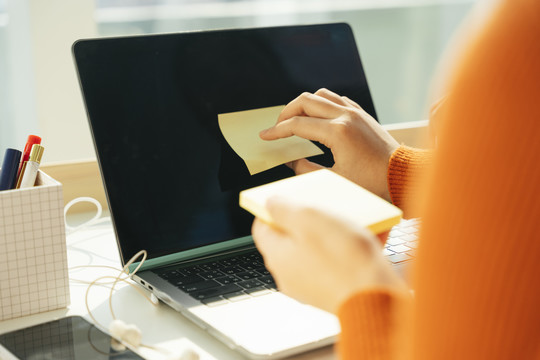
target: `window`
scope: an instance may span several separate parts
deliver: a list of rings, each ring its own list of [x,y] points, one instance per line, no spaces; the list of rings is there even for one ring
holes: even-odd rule
[[[450,36],[471,6],[472,1],[364,0],[188,0],[97,0],[96,18],[99,34],[104,36],[223,28],[265,26],[327,22],[347,22],[352,26],[366,71],[372,94],[381,123],[416,121],[427,117],[427,93],[431,77],[439,57]]]
[[[77,37],[125,35],[223,28],[267,26],[332,22],[347,22],[352,26],[371,89],[379,119],[384,124],[421,120],[427,117],[427,95],[431,78],[439,57],[449,38],[475,0],[76,0],[56,0],[53,5],[45,1],[21,0],[0,0],[0,152],[7,147],[20,147],[29,133],[42,134],[49,145],[45,161],[75,160],[95,157],[69,50],[71,44]]]
[[[9,105],[10,98],[9,95],[9,89],[10,87],[8,81],[9,72],[8,61],[9,57],[8,46],[7,31],[8,17],[6,11],[6,0],[0,0],[0,130],[0,156],[3,156],[4,148],[10,146],[8,140],[13,133],[11,124],[8,120],[10,112]]]
[[[18,148],[24,145],[28,133],[35,133],[37,128],[36,110],[33,91],[34,82],[30,56],[31,50],[29,40],[30,28],[28,20],[28,0],[0,0],[0,130],[0,151],[2,156],[5,148],[10,147]]]

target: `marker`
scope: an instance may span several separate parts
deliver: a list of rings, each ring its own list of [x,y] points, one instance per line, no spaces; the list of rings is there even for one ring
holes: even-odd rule
[[[22,173],[21,173],[25,162],[28,161],[32,147],[35,144],[41,144],[41,137],[40,137],[36,135],[29,135],[25,146],[23,151],[22,156],[18,169],[17,178],[19,183],[22,177]]]
[[[44,147],[38,144],[33,144],[29,159],[26,163],[24,173],[21,180],[20,184],[20,188],[33,187],[35,183],[41,159],[44,151]]]
[[[21,153],[19,150],[10,148],[6,149],[4,158],[0,174],[0,190],[8,190],[14,188],[17,179],[17,175]]]
[[[19,175],[17,176],[17,180],[16,184],[14,188],[17,189],[21,188],[20,187],[21,181],[24,175],[26,167],[28,161],[24,161],[24,162],[21,161],[22,166],[19,166]]]

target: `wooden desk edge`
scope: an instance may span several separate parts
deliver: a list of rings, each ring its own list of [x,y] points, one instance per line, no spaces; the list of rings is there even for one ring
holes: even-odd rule
[[[84,196],[94,198],[100,202],[104,210],[108,209],[106,197],[98,165],[96,159],[83,160],[60,162],[42,164],[40,169],[47,174],[61,183],[63,187],[64,205],[75,198]],[[82,203],[74,206],[70,209],[70,213],[78,213],[95,211],[95,206],[90,203]]]

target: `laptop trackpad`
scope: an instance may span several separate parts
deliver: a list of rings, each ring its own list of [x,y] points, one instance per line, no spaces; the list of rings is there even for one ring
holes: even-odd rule
[[[226,342],[252,355],[263,356],[276,355],[281,352],[291,354],[313,348],[313,343],[333,344],[340,331],[339,322],[335,316],[331,314],[310,306],[302,304],[278,292],[274,293],[213,307],[203,305],[188,309],[209,325],[209,331]]]

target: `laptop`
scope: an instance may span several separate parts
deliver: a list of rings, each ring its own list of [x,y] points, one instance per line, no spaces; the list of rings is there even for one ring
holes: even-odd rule
[[[218,126],[218,114],[286,104],[304,91],[314,92],[324,87],[353,99],[375,118],[376,114],[351,27],[343,23],[205,31],[78,40],[72,50],[112,218],[121,259],[123,265],[142,248],[148,252],[148,259],[133,279],[231,348],[252,359],[276,359],[332,344],[341,330],[335,316],[290,298],[280,292],[250,237],[253,216],[238,206],[238,194],[242,190],[294,175],[284,164],[253,175],[224,138]],[[331,151],[317,143],[324,153],[309,159],[327,166],[333,163]]]

